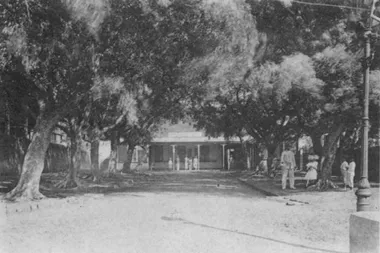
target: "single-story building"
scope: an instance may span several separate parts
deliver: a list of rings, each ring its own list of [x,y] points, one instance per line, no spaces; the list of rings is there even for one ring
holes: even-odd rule
[[[220,169],[229,169],[231,166],[231,159],[228,159],[231,155],[233,148],[240,145],[240,141],[235,139],[231,140],[227,140],[223,137],[213,138],[205,136],[203,132],[169,132],[166,137],[155,138],[150,144],[149,149],[149,167],[153,170],[161,170],[165,169],[180,170],[188,170],[197,169],[201,170]]]

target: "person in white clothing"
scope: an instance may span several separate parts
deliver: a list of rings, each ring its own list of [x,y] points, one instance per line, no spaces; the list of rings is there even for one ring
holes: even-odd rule
[[[354,186],[354,180],[356,164],[354,161],[354,159],[350,159],[350,161],[347,172],[347,176],[346,180],[350,189],[353,190]]]
[[[199,167],[198,158],[196,155],[193,160],[193,166],[194,170],[199,170]]]
[[[294,184],[294,172],[296,165],[294,153],[291,151],[289,147],[287,147],[285,151],[282,152],[281,157],[282,180],[282,189],[286,189],[287,181],[288,174],[289,176],[290,189],[295,189]]]
[[[345,158],[343,158],[343,161],[340,167],[341,174],[344,185],[344,189],[346,189],[347,183],[347,171],[349,166]]]
[[[173,163],[172,158],[169,158],[168,164],[169,170],[173,170]]]
[[[313,183],[316,179],[317,181],[318,172],[317,174],[318,164],[318,156],[312,156],[309,158],[310,162],[306,165],[307,172],[304,178],[307,180],[306,185],[306,189],[309,185],[309,182],[312,181]]]

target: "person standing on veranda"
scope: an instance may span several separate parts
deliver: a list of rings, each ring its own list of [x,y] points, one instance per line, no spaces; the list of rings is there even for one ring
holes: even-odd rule
[[[341,174],[344,185],[344,189],[346,190],[347,184],[347,173],[349,166],[349,165],[346,160],[347,159],[343,158],[343,161],[340,167]]]
[[[350,159],[350,162],[348,167],[347,174],[346,173],[347,177],[346,180],[350,189],[353,190],[354,186],[354,180],[356,164],[354,160],[355,159]]]
[[[282,152],[281,157],[282,180],[282,189],[286,189],[287,181],[288,174],[289,176],[290,189],[296,189],[294,186],[294,172],[296,165],[294,153],[291,151],[289,146],[287,146],[285,150]]]

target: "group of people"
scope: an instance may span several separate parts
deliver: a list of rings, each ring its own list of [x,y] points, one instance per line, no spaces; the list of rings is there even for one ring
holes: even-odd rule
[[[188,158],[189,157],[185,156],[184,161],[184,169],[187,170],[199,170],[199,164],[197,156]],[[171,170],[173,169],[180,170],[181,161],[179,156],[177,156],[175,162],[175,167],[173,167],[173,163],[172,158],[169,158],[168,165],[169,169]]]
[[[282,178],[282,189],[285,190],[287,185],[287,179],[289,178],[290,189],[296,189],[294,185],[295,180],[294,177],[294,172],[296,169],[296,164],[294,152],[288,146],[287,149],[282,152],[280,161],[274,160],[273,164],[275,167],[278,166],[281,168]],[[354,159],[349,159],[350,163],[344,158],[340,168],[345,190],[347,187],[352,190],[354,186],[354,182],[355,170],[356,165]],[[316,155],[309,156],[309,161],[306,165],[307,172],[304,178],[306,181],[306,188],[313,184],[317,182],[318,176],[318,163],[319,157]]]

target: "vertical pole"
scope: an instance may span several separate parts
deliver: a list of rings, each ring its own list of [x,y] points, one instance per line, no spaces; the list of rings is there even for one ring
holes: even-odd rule
[[[231,150],[227,149],[227,156],[228,170],[230,170],[230,151]]]
[[[300,168],[299,168],[302,172],[303,166],[303,150],[301,147],[300,152]]]
[[[172,145],[173,149],[172,150],[173,155],[172,153],[173,156],[172,161],[172,170],[175,170],[175,165],[176,161],[175,157],[176,149],[176,145]]]
[[[224,171],[225,167],[225,148],[226,144],[222,144],[222,168]]]
[[[197,147],[197,156],[198,158],[197,161],[198,159],[197,170],[200,170],[201,161],[200,156],[200,144],[198,144]]]
[[[368,141],[369,119],[369,88],[370,60],[370,30],[365,32],[365,49],[364,72],[364,105],[362,137],[362,147],[361,153],[362,159],[361,174],[361,178],[358,184],[358,190],[356,191],[357,201],[357,211],[369,211],[369,198],[371,195],[370,185],[368,179]]]

